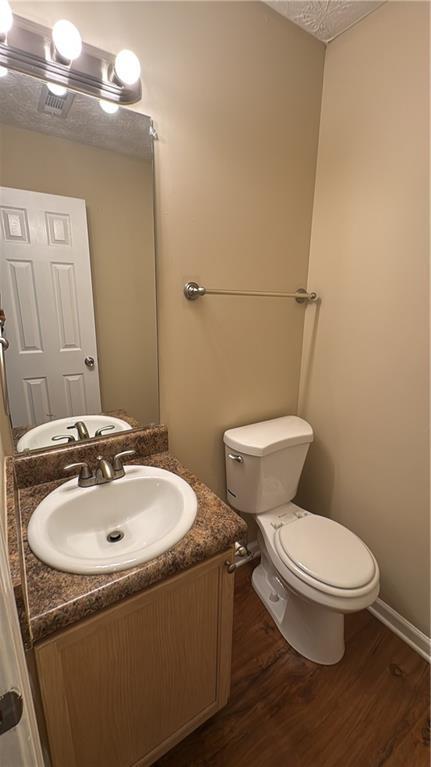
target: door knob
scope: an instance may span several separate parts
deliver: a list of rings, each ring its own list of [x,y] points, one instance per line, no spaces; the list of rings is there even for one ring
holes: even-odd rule
[[[22,716],[23,708],[23,702],[21,694],[19,691],[12,689],[0,696],[0,735],[17,726]]]
[[[86,366],[91,369],[93,369],[95,366],[95,361],[94,357],[90,356],[86,356],[84,361]]]

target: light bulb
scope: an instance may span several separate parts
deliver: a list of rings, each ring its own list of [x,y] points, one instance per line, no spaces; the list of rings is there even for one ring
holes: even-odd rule
[[[8,0],[0,0],[0,35],[5,37],[11,28],[13,24],[13,16]]]
[[[5,67],[1,65],[0,66],[0,78],[6,77],[8,73],[8,69]]]
[[[110,114],[114,114],[119,110],[119,106],[115,103],[104,100],[100,100],[99,102],[100,106],[105,113]]]
[[[48,82],[47,85],[48,90],[53,94],[59,97],[61,97],[65,96],[67,92],[67,88],[64,86],[54,83]]]
[[[120,81],[127,85],[134,85],[139,79],[141,71],[140,63],[138,57],[130,50],[124,49],[117,54],[114,67],[116,76],[118,77]]]
[[[81,36],[77,28],[69,21],[64,19],[57,21],[54,25],[52,35],[55,48],[62,58],[69,62],[72,61],[80,56],[82,49],[82,43]]]

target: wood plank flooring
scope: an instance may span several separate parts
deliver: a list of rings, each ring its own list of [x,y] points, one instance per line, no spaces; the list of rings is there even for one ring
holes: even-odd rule
[[[338,665],[330,667],[317,666],[301,657],[285,643],[250,584],[251,567],[245,566],[236,573],[232,682],[231,698],[227,706],[156,763],[160,767],[426,767],[430,764],[429,665],[366,611],[346,618],[346,655]]]

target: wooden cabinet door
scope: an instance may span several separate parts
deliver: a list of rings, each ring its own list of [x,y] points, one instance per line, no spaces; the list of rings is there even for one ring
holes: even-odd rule
[[[234,576],[227,573],[224,563],[232,552],[226,552],[68,629],[37,645],[35,652],[53,767],[138,767],[150,764],[225,704],[229,695],[230,678]]]

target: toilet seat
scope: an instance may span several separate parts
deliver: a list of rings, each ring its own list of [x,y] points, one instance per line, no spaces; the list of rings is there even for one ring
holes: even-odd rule
[[[320,591],[333,594],[338,591],[345,594],[363,590],[373,582],[376,576],[376,565],[374,557],[361,539],[349,530],[335,521],[316,515],[308,514],[279,528],[274,538],[275,549],[283,564],[301,580],[313,586]]]

